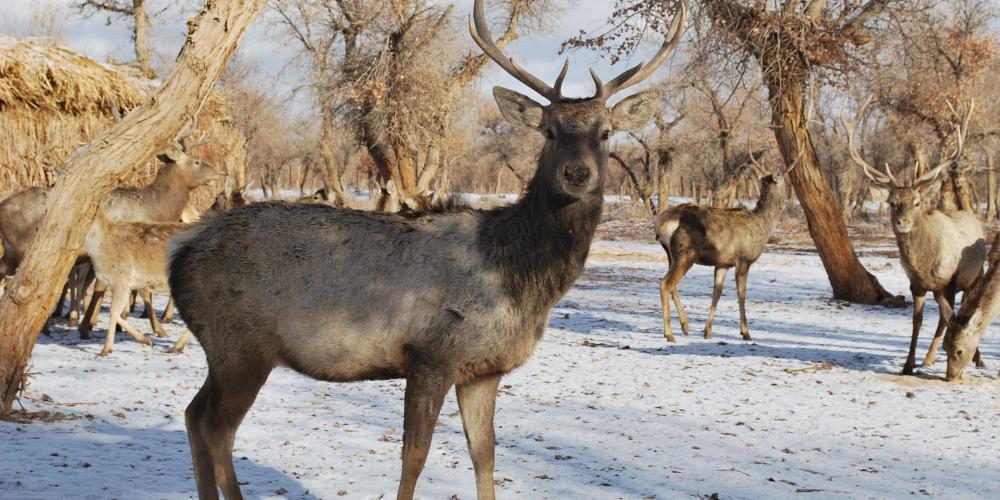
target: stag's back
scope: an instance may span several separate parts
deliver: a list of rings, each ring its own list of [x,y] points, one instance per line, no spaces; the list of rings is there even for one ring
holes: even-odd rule
[[[668,209],[656,218],[656,238],[673,256],[681,252],[694,252],[697,256],[696,263],[703,265],[734,266],[739,262],[753,262],[760,258],[773,227],[773,221],[754,212],[743,208],[726,209],[685,204]]]
[[[984,233],[981,224],[973,213],[964,211],[942,212],[938,210],[931,210],[922,215],[920,221],[911,233],[897,235],[900,251],[900,259],[905,272],[911,280],[930,290],[942,288],[954,278],[959,291],[966,290],[974,281],[979,274],[985,261],[987,250]]]

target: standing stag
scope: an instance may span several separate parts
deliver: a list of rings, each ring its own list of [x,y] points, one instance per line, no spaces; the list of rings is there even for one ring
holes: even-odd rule
[[[956,148],[953,155],[934,168],[920,176],[909,186],[898,182],[887,164],[883,174],[866,162],[857,149],[854,130],[872,99],[869,95],[853,122],[849,122],[843,109],[840,119],[847,132],[849,154],[873,183],[888,190],[892,224],[900,253],[900,262],[909,280],[913,301],[912,335],[907,358],[901,373],[908,375],[913,373],[916,361],[916,347],[922,323],[926,292],[932,292],[939,307],[939,321],[932,342],[923,362],[924,367],[933,364],[947,324],[952,315],[957,292],[967,292],[983,274],[983,264],[987,253],[983,229],[975,214],[970,211],[938,211],[930,200],[922,197],[933,184],[942,170],[960,159],[965,136],[974,106],[972,102],[956,127]],[[977,365],[983,366],[978,350],[975,357]]]
[[[206,382],[185,411],[199,497],[217,499],[219,486],[227,498],[242,498],[231,458],[236,430],[274,366],[285,365],[314,378],[339,382],[405,377],[402,471],[397,498],[412,499],[444,397],[454,385],[474,467],[479,499],[494,499],[494,409],[500,377],[526,361],[545,330],[551,309],[580,275],[601,213],[611,132],[634,129],[646,123],[658,109],[658,92],[649,91],[630,96],[609,110],[606,103],[615,93],[647,78],[679,42],[687,6],[682,5],[672,25],[672,35],[648,64],[634,67],[604,85],[594,73],[596,95],[581,100],[560,95],[568,64],[551,88],[501,54],[487,28],[481,0],[475,0],[472,38],[493,61],[550,102],[546,107],[515,91],[495,87],[494,94],[503,116],[512,123],[537,130],[546,137],[534,176],[517,204],[492,210],[475,210],[464,207],[407,215],[356,211],[315,204],[257,203],[218,216],[175,238],[171,250],[170,287],[179,310],[204,349],[209,367]]]
[[[676,304],[683,333],[688,334],[688,322],[678,294],[679,283],[694,264],[714,267],[714,285],[711,305],[704,330],[704,339],[712,339],[712,325],[726,275],[730,267],[736,267],[736,280],[740,317],[740,331],[744,340],[751,340],[745,314],[746,283],[749,268],[761,255],[785,204],[786,194],[784,176],[797,165],[799,158],[787,169],[777,173],[768,173],[757,161],[752,151],[748,150],[749,164],[761,183],[760,196],[754,209],[738,208],[719,208],[687,204],[672,207],[658,216],[655,221],[655,235],[667,253],[669,269],[660,283],[664,335],[668,342],[676,342],[671,326],[670,299]]]

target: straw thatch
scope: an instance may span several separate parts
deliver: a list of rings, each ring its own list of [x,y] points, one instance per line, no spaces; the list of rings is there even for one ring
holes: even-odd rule
[[[160,83],[143,78],[133,68],[100,63],[66,49],[30,39],[17,39],[0,35],[0,194],[31,186],[51,185],[53,170],[63,164],[69,155],[116,122],[113,110],[116,105],[123,113],[142,104]],[[223,95],[215,91],[189,130],[194,135],[212,137],[212,142],[194,151],[198,156],[214,165],[222,172],[242,178],[244,166],[244,137],[229,121]],[[142,185],[150,181],[159,166],[152,158],[129,183]],[[195,197],[205,203],[212,198],[214,187],[200,189]]]

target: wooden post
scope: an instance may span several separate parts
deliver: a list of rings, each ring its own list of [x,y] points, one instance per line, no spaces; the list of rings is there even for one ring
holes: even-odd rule
[[[143,105],[130,112],[121,123],[100,135],[66,162],[62,179],[57,182],[50,195],[46,215],[14,281],[0,301],[0,418],[9,418],[12,404],[24,381],[25,369],[39,331],[43,326],[94,220],[100,200],[127,178],[163,144],[172,139],[201,109],[246,30],[264,6],[266,0],[206,0],[200,15],[188,21],[188,34],[174,69],[156,93]]]

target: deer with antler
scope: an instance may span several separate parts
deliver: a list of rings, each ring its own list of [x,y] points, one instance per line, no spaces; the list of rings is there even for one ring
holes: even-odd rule
[[[676,342],[671,325],[670,298],[675,302],[683,333],[688,333],[688,323],[677,288],[684,276],[694,264],[714,267],[714,285],[711,305],[704,329],[704,338],[712,339],[712,325],[725,278],[730,268],[736,267],[736,280],[740,317],[740,331],[744,340],[751,340],[745,314],[746,283],[750,266],[761,256],[778,218],[785,205],[786,189],[784,178],[798,163],[801,156],[787,169],[771,173],[760,165],[748,143],[748,161],[746,165],[760,180],[760,196],[754,208],[718,208],[693,204],[685,204],[670,208],[657,217],[654,222],[656,239],[662,245],[668,256],[668,270],[660,283],[664,335],[668,342]]]
[[[846,131],[849,153],[852,159],[873,183],[888,190],[892,225],[900,253],[900,262],[909,280],[913,301],[912,335],[907,358],[901,373],[910,375],[915,369],[917,341],[922,324],[926,293],[931,291],[939,307],[939,321],[929,349],[923,361],[924,367],[933,364],[947,324],[953,313],[956,293],[969,291],[983,273],[983,265],[987,252],[982,225],[972,211],[953,211],[943,212],[935,208],[927,195],[942,170],[959,161],[974,105],[971,101],[964,116],[957,116],[955,151],[938,165],[906,185],[898,181],[887,163],[883,172],[878,171],[866,161],[858,150],[855,138],[857,126],[873,97],[869,96],[862,106],[853,122],[847,120],[845,109],[841,113],[841,121]],[[975,357],[977,365],[983,366],[978,350]]]
[[[341,382],[393,378],[405,378],[402,466],[397,498],[410,499],[425,462],[437,418],[446,395],[454,386],[481,499],[494,499],[494,411],[500,377],[527,361],[545,330],[551,309],[581,274],[600,216],[612,132],[640,128],[658,111],[659,94],[654,90],[631,95],[610,109],[607,103],[615,94],[648,78],[679,42],[687,6],[682,3],[671,27],[671,35],[648,64],[636,66],[605,84],[592,72],[596,87],[595,96],[578,100],[561,94],[567,63],[552,88],[501,54],[488,29],[481,0],[476,0],[469,32],[479,47],[506,71],[550,102],[546,106],[510,89],[493,89],[502,115],[511,123],[539,131],[545,138],[535,174],[517,203],[486,211],[452,205],[431,213],[405,215],[355,211],[318,204],[258,203],[238,208],[202,223],[173,239],[168,281],[177,306],[206,354],[209,376],[185,412],[199,497],[217,499],[220,486],[226,498],[242,498],[231,456],[237,429],[271,371],[280,364],[318,379]]]

